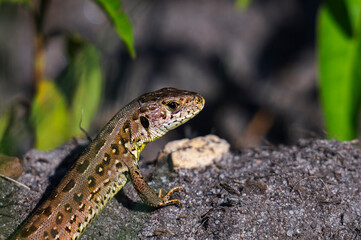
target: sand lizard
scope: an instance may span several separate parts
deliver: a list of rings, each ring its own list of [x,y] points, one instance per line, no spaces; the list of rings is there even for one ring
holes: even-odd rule
[[[197,93],[169,88],[164,88],[157,91],[145,94],[132,101],[118,112],[107,124],[90,144],[84,150],[72,167],[52,193],[32,215],[25,221],[10,239],[58,239],[62,240],[69,239],[78,239],[87,226],[104,207],[115,194],[130,180],[142,200],[150,206],[159,207],[175,204],[181,205],[179,199],[169,199],[172,193],[183,189],[183,187],[174,187],[164,196],[158,196],[148,185],[144,180],[138,168],[139,155],[146,144],[162,136],[167,132],[186,122],[201,111],[205,102],[203,97]]]

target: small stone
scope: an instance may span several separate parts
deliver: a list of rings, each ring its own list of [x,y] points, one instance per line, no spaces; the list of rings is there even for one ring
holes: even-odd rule
[[[199,168],[203,168],[221,160],[224,154],[228,153],[230,148],[230,144],[226,141],[214,135],[208,135],[204,137],[199,137],[192,139],[184,139],[176,141],[173,141],[167,144],[159,155],[158,161],[170,160],[172,164],[174,169],[184,168],[188,169]]]

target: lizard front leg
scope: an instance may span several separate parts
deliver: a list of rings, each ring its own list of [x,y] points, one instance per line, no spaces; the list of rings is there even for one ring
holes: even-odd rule
[[[176,205],[181,206],[181,202],[179,199],[175,199],[169,200],[169,199],[174,192],[180,191],[184,191],[184,188],[182,186],[178,186],[171,189],[166,195],[162,197],[161,190],[159,191],[159,195],[157,195],[154,191],[146,182],[141,174],[137,165],[133,165],[133,166],[129,168],[129,172],[130,180],[132,183],[137,192],[140,197],[146,204],[151,206],[154,207],[161,207],[169,205]]]

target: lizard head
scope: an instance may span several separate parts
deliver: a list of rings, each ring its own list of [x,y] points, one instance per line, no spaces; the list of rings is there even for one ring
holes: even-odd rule
[[[143,134],[146,137],[134,136],[134,139],[140,139],[139,143],[141,144],[153,141],[162,136],[169,131],[183,124],[195,116],[203,109],[205,102],[204,98],[198,93],[172,88],[164,88],[153,92],[144,94],[137,99],[139,106],[138,112],[134,115],[138,115],[142,131],[138,126],[138,132]]]

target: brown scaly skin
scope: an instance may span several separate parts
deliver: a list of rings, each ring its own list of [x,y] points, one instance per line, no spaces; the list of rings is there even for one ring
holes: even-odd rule
[[[59,239],[63,240],[70,239],[78,239],[87,226],[119,190],[130,180],[141,198],[146,203],[155,207],[161,207],[175,204],[180,205],[180,199],[168,200],[174,191],[183,190],[183,187],[176,187],[172,189],[163,197],[155,193],[144,180],[138,168],[139,154],[146,144],[162,136],[167,132],[186,122],[201,111],[205,102],[202,96],[196,93],[170,88],[164,88],[157,91],[145,94],[134,100],[119,111],[108,123],[82,153],[73,166],[50,196],[20,227],[9,239]]]

